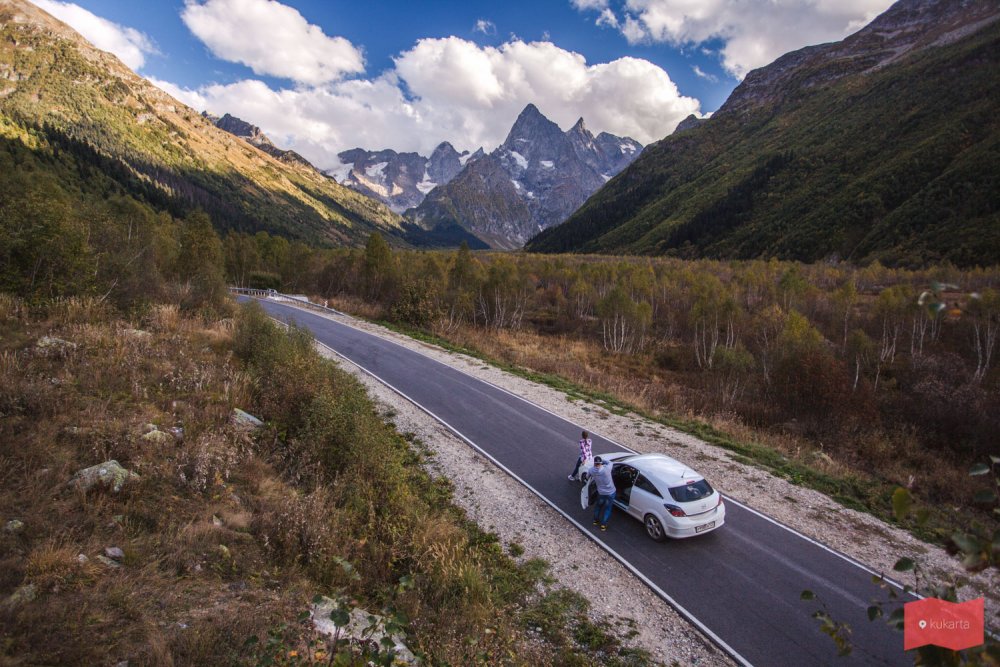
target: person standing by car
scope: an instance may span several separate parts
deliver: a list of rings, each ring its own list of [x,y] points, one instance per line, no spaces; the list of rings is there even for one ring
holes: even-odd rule
[[[569,480],[575,480],[579,479],[578,474],[581,467],[586,465],[592,455],[592,442],[587,431],[582,431],[581,438],[578,443],[579,447],[579,453],[577,462],[572,472],[568,477]]]
[[[600,530],[605,531],[611,515],[616,490],[612,476],[613,463],[604,461],[601,456],[596,456],[593,467],[588,471],[596,486],[598,497],[595,507],[593,525],[600,525]]]

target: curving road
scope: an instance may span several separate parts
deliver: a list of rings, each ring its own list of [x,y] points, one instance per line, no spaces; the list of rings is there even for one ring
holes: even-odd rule
[[[575,439],[581,427],[497,387],[474,378],[419,353],[315,313],[275,301],[259,301],[271,316],[309,328],[318,340],[418,404],[529,487],[626,566],[740,663],[765,666],[848,665],[912,665],[912,657],[902,652],[903,636],[880,621],[869,622],[865,610],[879,592],[871,581],[873,573],[857,563],[785,527],[763,515],[727,498],[727,523],[722,529],[692,539],[654,543],[646,536],[642,524],[617,513],[607,534],[591,530],[589,513],[580,509],[578,486],[565,481],[566,469],[576,454]],[[799,600],[803,589],[815,591],[833,618],[851,625],[853,650],[849,656],[838,658],[833,640],[821,632],[812,615],[819,603]],[[594,434],[594,452],[623,450],[622,446]]]

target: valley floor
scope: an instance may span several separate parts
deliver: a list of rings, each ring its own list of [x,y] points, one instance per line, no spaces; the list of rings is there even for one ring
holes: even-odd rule
[[[640,452],[661,452],[693,465],[726,495],[839,552],[902,583],[917,585],[912,572],[893,572],[893,564],[904,555],[918,561],[924,581],[966,581],[959,591],[963,599],[986,597],[987,619],[1000,612],[1000,577],[995,571],[970,576],[944,549],[921,541],[911,534],[870,515],[846,508],[822,493],[796,485],[760,469],[734,460],[731,453],[689,435],[633,414],[620,415],[493,367],[477,359],[431,346],[364,320],[327,315],[391,340],[521,396],[588,429]],[[658,660],[683,664],[729,664],[729,659],[715,648],[670,607],[639,582],[618,563],[525,488],[511,482],[507,475],[474,451],[441,424],[350,363],[342,362],[342,367],[360,379],[400,432],[412,432],[433,451],[432,473],[449,478],[455,487],[455,501],[483,528],[497,533],[505,544],[517,543],[525,548],[524,558],[540,557],[550,562],[559,583],[588,597],[600,621],[620,625],[623,638],[634,631],[638,643]],[[510,521],[513,507],[518,514],[532,517],[528,523]],[[593,578],[611,582],[596,593]],[[871,599],[885,599],[874,584]]]

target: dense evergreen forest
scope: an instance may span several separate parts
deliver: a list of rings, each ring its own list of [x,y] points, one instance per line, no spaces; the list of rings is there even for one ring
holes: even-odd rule
[[[90,159],[81,159],[87,148],[75,143],[49,143],[47,134],[39,130],[17,138],[0,138],[0,290],[28,298],[97,296],[127,310],[169,297],[187,308],[221,302],[225,289],[220,240],[208,215],[196,209],[176,218],[168,205],[156,209],[150,202],[166,204],[152,196],[147,200],[127,192],[116,178],[112,167],[101,162],[95,152]]]

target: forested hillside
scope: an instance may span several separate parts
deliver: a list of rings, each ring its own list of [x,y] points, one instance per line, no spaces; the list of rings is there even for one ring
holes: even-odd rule
[[[5,154],[16,155],[18,169],[30,169],[56,187],[73,200],[71,208],[102,207],[106,198],[127,197],[154,214],[165,212],[180,218],[197,209],[206,212],[218,230],[267,231],[321,245],[361,243],[373,229],[402,240],[401,219],[382,204],[343,187],[306,164],[282,162],[222,130],[130,71],[113,56],[95,49],[74,32],[25,0],[0,1],[0,136]],[[6,185],[0,191],[5,197],[14,190]],[[13,178],[5,168],[3,178]]]
[[[924,266],[946,260],[961,266],[988,265],[1000,261],[1000,39],[995,3],[943,3],[902,1],[865,30],[842,43],[805,48],[751,74],[714,117],[648,147],[637,161],[586,202],[565,224],[541,233],[526,246],[528,250],[547,252],[599,252],[718,258],[777,258],[810,261],[831,258],[905,266]],[[908,35],[918,46],[897,47],[898,34]],[[934,39],[951,28],[949,39]]]

